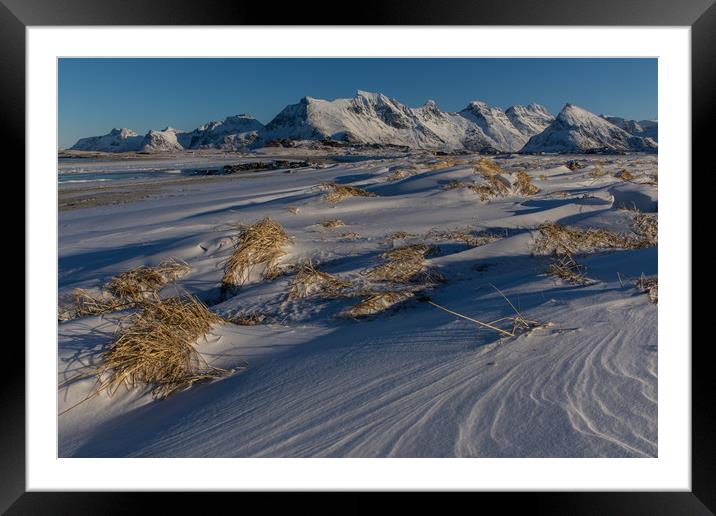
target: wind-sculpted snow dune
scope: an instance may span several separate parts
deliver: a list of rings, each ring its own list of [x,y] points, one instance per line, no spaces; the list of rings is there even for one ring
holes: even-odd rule
[[[75,289],[81,289],[85,310],[66,311],[59,324],[58,388],[60,457],[657,457],[657,169],[656,155],[586,156],[433,157],[423,152],[400,157],[219,176],[154,180],[151,194],[124,203],[99,203],[59,213],[59,307],[73,306]],[[158,386],[137,376],[112,390],[102,389],[110,347],[129,327],[134,313],[153,314],[174,296],[203,303],[218,319],[208,318],[194,344],[195,356],[170,377],[175,384]],[[146,191],[146,185],[139,180],[62,186],[60,194],[112,199],[112,191]],[[227,289],[221,286],[238,252],[244,265],[239,288]],[[134,280],[132,304],[115,304],[117,278]],[[168,263],[181,264],[181,275],[151,280]],[[151,347],[151,335],[140,342]]]

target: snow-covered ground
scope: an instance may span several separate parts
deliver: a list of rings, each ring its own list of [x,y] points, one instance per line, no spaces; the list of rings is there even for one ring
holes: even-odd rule
[[[531,196],[514,194],[484,202],[468,188],[443,188],[452,181],[475,181],[474,156],[459,156],[467,162],[432,170],[429,162],[443,159],[417,153],[403,157],[223,176],[152,180],[151,195],[128,197],[120,202],[97,202],[59,213],[59,296],[62,301],[75,287],[95,289],[119,272],[171,258],[185,260],[193,269],[177,285],[200,298],[221,316],[257,312],[267,315],[266,323],[257,326],[219,325],[198,347],[209,364],[237,370],[231,377],[199,385],[158,402],[141,390],[96,395],[59,416],[59,455],[63,457],[131,456],[176,457],[646,457],[657,456],[657,306],[633,284],[640,275],[657,275],[657,248],[594,252],[579,257],[593,283],[584,287],[544,274],[552,258],[534,254],[536,227],[545,221],[628,232],[634,213],[623,206],[657,213],[657,185],[647,180],[657,172],[656,155],[604,156],[515,156],[497,159],[508,179],[525,169],[541,192]],[[515,314],[498,289],[529,319],[545,324],[515,338],[506,338],[416,299],[369,319],[353,320],[335,316],[358,299],[305,299],[284,303],[290,273],[270,281],[254,277],[236,296],[219,303],[223,262],[231,255],[236,222],[252,223],[267,215],[282,224],[295,241],[281,263],[296,264],[310,258],[319,269],[359,284],[369,281],[361,272],[380,263],[379,253],[407,243],[428,242],[438,245],[441,252],[426,261],[447,279],[426,294],[437,304],[485,322]],[[122,313],[59,322],[58,399],[60,413],[93,394],[94,379],[67,380],[91,370],[99,352],[110,343]],[[103,192],[116,201],[112,189],[143,191],[147,181],[64,185],[60,193],[91,197]],[[334,182],[365,188],[378,196],[349,198],[335,205],[325,202],[319,183]],[[447,231],[491,230],[502,238],[475,248],[443,236]],[[320,222],[339,217],[346,226],[326,229]],[[614,176],[623,168],[636,177],[628,183]],[[564,165],[573,159],[586,166],[572,171]],[[407,177],[391,181],[395,169],[407,171]],[[408,232],[406,238],[393,240],[390,234]]]

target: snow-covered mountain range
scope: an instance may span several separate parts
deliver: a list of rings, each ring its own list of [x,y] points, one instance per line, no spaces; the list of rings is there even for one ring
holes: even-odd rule
[[[557,116],[553,122],[542,132],[532,137],[522,149],[524,153],[548,152],[563,153],[578,153],[597,150],[608,151],[633,151],[652,152],[657,149],[657,143],[651,139],[633,135],[603,118],[577,106],[568,103]]]
[[[632,135],[651,138],[655,141],[658,141],[658,122],[655,120],[630,120],[619,117],[604,115],[599,115],[603,118],[632,134]]]
[[[144,137],[129,129],[114,129],[106,135],[80,139],[70,150],[114,152],[173,152],[191,149],[247,150],[272,144],[277,141],[329,140],[359,145],[374,144],[433,150],[487,152],[582,152],[592,150],[619,151],[656,151],[657,123],[652,121],[633,121],[615,117],[599,116],[569,104],[555,117],[539,104],[516,105],[504,110],[473,100],[460,112],[443,112],[431,99],[418,108],[411,108],[380,93],[359,91],[353,98],[326,100],[304,97],[296,104],[287,106],[265,126],[248,114],[241,114],[205,124],[189,132],[168,128],[161,131],[150,130]]]

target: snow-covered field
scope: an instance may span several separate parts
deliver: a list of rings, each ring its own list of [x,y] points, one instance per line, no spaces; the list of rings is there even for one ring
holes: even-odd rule
[[[435,162],[449,159],[415,151],[402,157],[211,177],[189,177],[63,185],[59,194],[100,199],[59,213],[59,304],[76,288],[97,289],[118,272],[172,258],[185,260],[193,271],[162,291],[170,296],[180,288],[196,295],[221,316],[256,313],[266,315],[263,324],[246,327],[227,322],[216,327],[198,347],[210,365],[237,370],[234,375],[157,400],[141,389],[94,396],[94,378],[73,379],[92,370],[100,352],[110,344],[124,312],[58,322],[59,456],[67,457],[657,457],[657,305],[634,284],[641,274],[657,276],[657,247],[578,253],[591,284],[575,285],[545,273],[553,257],[536,253],[537,225],[550,221],[580,228],[602,228],[629,234],[636,208],[644,213],[657,213],[657,155],[512,156],[497,158],[503,177],[513,184],[518,170],[526,170],[540,191],[531,197],[514,192],[484,202],[469,188],[445,188],[480,180],[473,163],[480,156],[463,156],[435,168]],[[294,240],[282,262],[283,266],[311,260],[316,267],[366,289],[394,288],[370,281],[363,272],[381,263],[380,253],[412,242],[438,245],[439,253],[426,260],[446,281],[374,317],[347,320],[336,315],[362,298],[285,300],[292,271],[268,282],[256,272],[236,296],[222,301],[219,288],[223,264],[230,257],[237,223],[253,223],[267,215],[281,223]],[[483,322],[516,315],[509,302],[526,318],[542,325],[512,339],[434,307],[425,296],[437,304]],[[377,196],[348,198],[334,205],[326,201],[320,183],[335,182],[364,188]],[[500,238],[474,248],[449,233],[477,234],[486,230]],[[328,219],[341,219],[346,225],[329,229],[320,223]],[[635,177],[629,182],[614,176],[624,168]],[[571,159],[585,166],[572,171],[564,165]]]

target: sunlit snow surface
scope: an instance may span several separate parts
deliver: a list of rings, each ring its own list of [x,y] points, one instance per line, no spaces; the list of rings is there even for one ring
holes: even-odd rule
[[[154,265],[169,257],[185,260],[194,270],[178,283],[223,315],[255,311],[269,314],[271,323],[257,326],[222,325],[198,345],[209,364],[238,368],[235,375],[156,401],[141,390],[93,397],[59,417],[59,454],[63,457],[131,456],[192,457],[646,457],[657,456],[657,306],[633,284],[640,274],[657,275],[657,248],[592,253],[578,258],[595,284],[577,287],[544,274],[551,258],[533,255],[536,226],[547,220],[570,225],[628,231],[634,206],[644,212],[657,212],[657,185],[644,183],[657,172],[656,155],[606,156],[518,156],[496,159],[510,179],[517,170],[527,170],[541,191],[533,197],[511,195],[484,203],[469,189],[443,189],[451,181],[473,182],[475,156],[460,156],[468,162],[430,171],[428,163],[443,159],[419,153],[386,159],[326,164],[324,168],[264,171],[210,178],[168,173],[157,177],[60,185],[60,194],[101,200],[67,207],[59,212],[59,295],[62,300],[77,287],[96,289],[115,274],[140,265]],[[236,297],[217,304],[223,263],[230,255],[235,223],[255,221],[267,215],[280,222],[295,240],[282,264],[311,260],[321,269],[354,282],[366,281],[361,272],[381,262],[379,254],[394,246],[422,241],[429,232],[459,229],[494,230],[504,238],[474,249],[453,241],[439,242],[441,253],[427,261],[448,280],[428,292],[434,302],[486,322],[514,314],[495,286],[529,319],[551,324],[516,338],[500,340],[497,334],[417,300],[368,320],[343,320],[335,315],[359,299],[283,301],[291,274],[267,282],[255,275]],[[59,322],[58,394],[60,412],[95,392],[94,378],[65,381],[90,370],[100,351],[110,343],[123,313]],[[318,186],[325,181],[360,186],[378,195],[328,204]],[[159,168],[167,170],[220,166],[226,161],[163,162]],[[342,218],[346,226],[329,230],[319,224],[327,218]],[[613,176],[625,167],[637,178],[627,183]],[[131,170],[122,161],[93,174]],[[400,230],[415,236],[393,242],[387,236]],[[410,172],[406,179],[387,180],[397,168]],[[587,166],[572,172],[564,165],[572,158]]]

